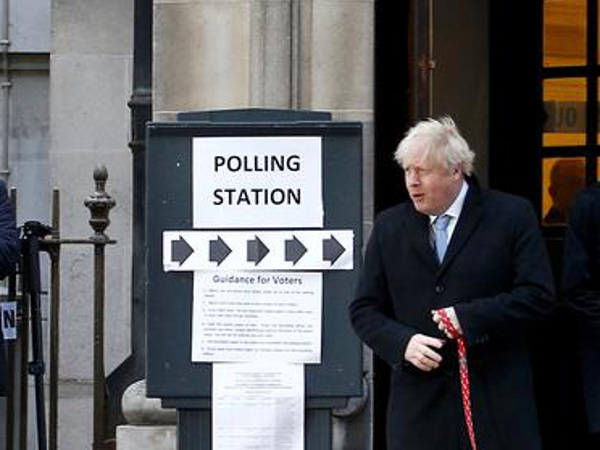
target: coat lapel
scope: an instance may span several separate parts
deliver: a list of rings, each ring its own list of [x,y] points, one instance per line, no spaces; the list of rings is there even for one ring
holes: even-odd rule
[[[411,245],[417,255],[427,267],[431,268],[433,271],[437,271],[438,267],[437,257],[433,248],[431,240],[431,236],[429,216],[419,213],[410,203],[410,213],[406,216],[405,223],[406,234],[411,237]]]

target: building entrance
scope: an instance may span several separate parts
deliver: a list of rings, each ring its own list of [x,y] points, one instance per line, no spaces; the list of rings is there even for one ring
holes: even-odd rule
[[[376,0],[375,91],[375,213],[407,198],[401,173],[391,156],[407,128],[418,119],[430,116],[452,115],[478,156],[475,171],[483,186],[510,192],[528,198],[536,209],[554,268],[557,285],[560,286],[565,214],[574,194],[600,177],[598,143],[599,61],[598,0],[540,0],[529,2],[510,0],[499,2],[475,0],[460,2],[449,0],[424,1],[408,0],[393,2]],[[590,449],[594,446],[587,436],[573,326],[566,307],[559,298],[557,312],[550,322],[531,331],[531,345],[541,431],[545,450]],[[374,448],[385,449],[385,422],[389,377],[389,368],[375,357],[374,366],[375,387]]]

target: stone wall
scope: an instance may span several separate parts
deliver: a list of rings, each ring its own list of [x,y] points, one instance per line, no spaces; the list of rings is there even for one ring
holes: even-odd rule
[[[95,166],[101,163],[107,167],[109,175],[106,189],[118,204],[110,213],[111,223],[106,233],[119,243],[107,248],[106,337],[105,353],[107,374],[129,354],[130,333],[131,157],[128,146],[130,121],[127,103],[131,95],[133,30],[133,0],[57,0],[52,3],[52,47],[50,65],[50,146],[49,155],[50,185],[61,190],[61,233],[63,237],[89,237],[92,233],[88,223],[89,213],[82,201],[95,190],[92,175]],[[62,284],[59,407],[59,449],[73,450],[89,447],[92,440],[92,415],[91,384],[92,380],[93,310],[92,246],[65,246],[62,253]]]

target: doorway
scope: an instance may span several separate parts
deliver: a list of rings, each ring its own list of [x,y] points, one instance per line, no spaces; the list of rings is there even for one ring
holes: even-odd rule
[[[451,0],[377,0],[375,4],[375,167],[374,205],[376,213],[407,198],[402,175],[392,159],[393,152],[408,127],[421,117],[451,115],[477,154],[475,171],[482,185],[526,197],[536,209],[551,258],[556,279],[560,281],[564,222],[554,222],[549,214],[553,200],[549,190],[553,173],[564,167],[575,172],[572,185],[556,189],[576,191],[599,179],[598,124],[599,71],[598,62],[598,0],[507,0],[500,2],[489,0],[470,0],[458,2]],[[572,324],[561,305],[550,322],[533,330],[531,340],[538,409],[544,450],[588,449],[586,428]],[[374,358],[374,449],[385,450],[385,415],[388,395],[389,369],[385,363]],[[568,339],[555,336],[557,326]],[[566,158],[570,162],[557,164]]]

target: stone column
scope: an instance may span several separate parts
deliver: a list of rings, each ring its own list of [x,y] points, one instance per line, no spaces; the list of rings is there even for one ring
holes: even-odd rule
[[[289,108],[291,104],[291,82],[290,78],[291,52],[291,22],[292,0],[154,0],[154,70],[153,77],[155,118],[169,119],[172,113],[180,111],[256,107]]]

